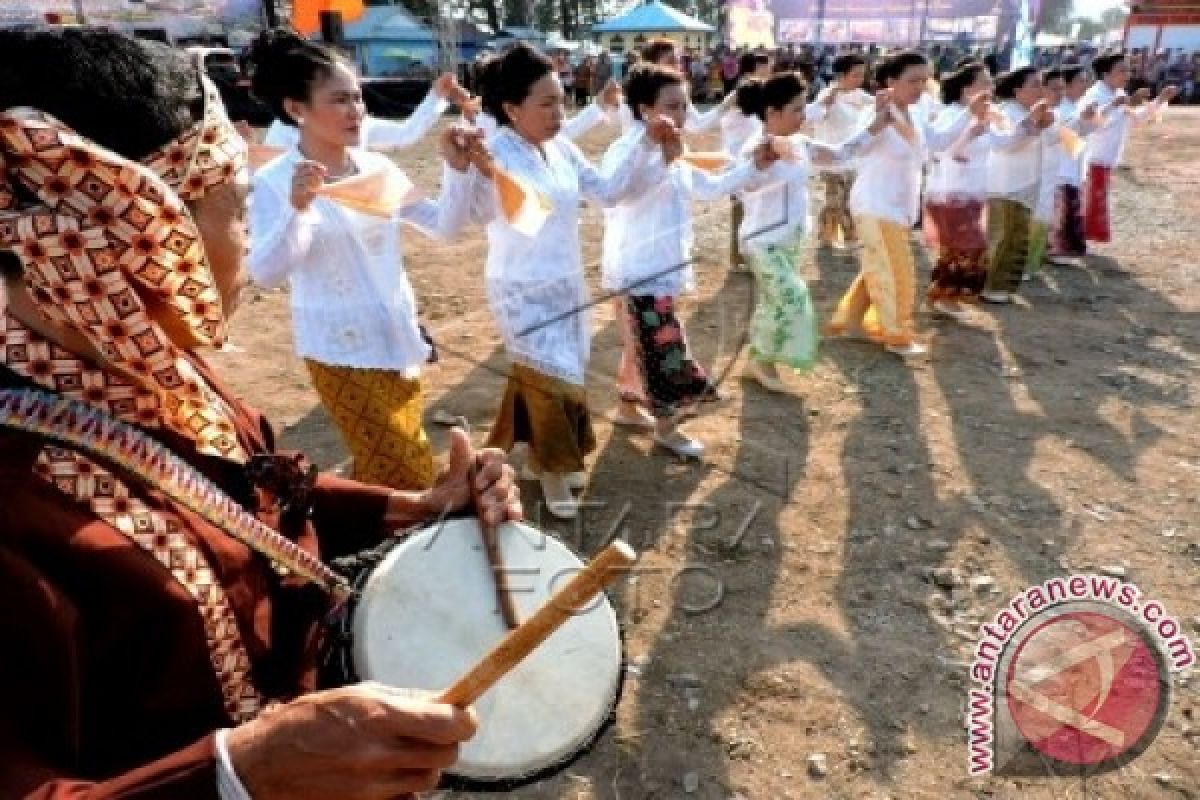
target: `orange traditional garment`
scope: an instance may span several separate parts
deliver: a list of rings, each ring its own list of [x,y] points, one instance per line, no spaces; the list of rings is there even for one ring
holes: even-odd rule
[[[322,404],[331,416],[353,457],[353,478],[362,482],[405,490],[429,489],[436,477],[433,450],[422,424],[424,406],[422,385],[419,378],[407,378],[398,372],[329,365],[306,359],[305,363]]]

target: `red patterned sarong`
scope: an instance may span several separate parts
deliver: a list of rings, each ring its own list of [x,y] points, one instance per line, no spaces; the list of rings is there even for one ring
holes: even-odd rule
[[[1112,167],[1091,164],[1088,168],[1084,213],[1086,240],[1104,243],[1111,241],[1110,221],[1108,206]]]
[[[927,296],[929,302],[946,301],[975,302],[984,286],[988,272],[988,245],[984,222],[984,206],[981,199],[943,203],[928,202],[925,207],[925,228],[930,246],[936,250],[937,258]]]

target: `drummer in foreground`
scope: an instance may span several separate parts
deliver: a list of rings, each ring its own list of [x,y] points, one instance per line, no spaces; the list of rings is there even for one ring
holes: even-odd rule
[[[8,428],[0,428],[0,642],[0,798],[303,799],[400,797],[432,787],[476,725],[471,713],[366,684],[322,691],[317,658],[329,598],[152,489],[148,479]],[[309,490],[302,464],[275,455],[272,432],[260,415],[229,393],[194,349],[217,341],[244,277],[245,147],[185,53],[112,33],[81,29],[56,32],[0,31],[0,257],[8,304],[0,314],[0,391],[31,387],[73,399],[141,428],[265,521],[325,560],[367,547],[392,531],[469,503],[468,470],[474,460],[488,519],[518,519],[522,512],[511,471],[497,451],[472,452],[467,436],[456,431],[448,467],[432,490],[407,494],[322,475]]]

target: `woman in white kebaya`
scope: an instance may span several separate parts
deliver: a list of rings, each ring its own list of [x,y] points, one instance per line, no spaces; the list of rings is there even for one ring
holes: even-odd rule
[[[905,50],[886,58],[876,73],[890,100],[891,123],[858,152],[858,175],[851,191],[849,206],[863,244],[860,272],[840,302],[828,329],[832,335],[870,339],[900,356],[921,355],[927,349],[916,340],[914,319],[916,295],[916,276],[909,235],[920,210],[922,170],[928,154],[940,152],[953,143],[968,125],[972,116],[964,110],[949,124],[935,129],[916,105],[926,90],[930,74],[928,60],[918,52]]]
[[[963,305],[977,302],[988,275],[988,246],[985,218],[987,198],[987,162],[991,144],[990,127],[987,117],[992,78],[983,62],[969,62],[943,77],[940,86],[944,108],[934,124],[935,129],[957,125],[974,102],[982,118],[976,116],[947,150],[932,157],[926,185],[924,227],[929,245],[934,252],[935,263],[926,297],[935,312],[945,317],[962,320],[968,313]]]
[[[780,366],[806,372],[815,362],[818,344],[817,321],[808,289],[798,270],[808,230],[808,185],[813,163],[833,167],[846,163],[891,121],[882,100],[869,99],[875,113],[835,145],[818,142],[799,134],[806,121],[807,84],[799,73],[783,72],[764,80],[749,80],[737,89],[738,105],[760,118],[773,149],[782,155],[753,186],[740,194],[746,212],[738,233],[756,280],[756,304],[750,327],[746,375],[771,391],[785,391],[776,367]]]
[[[548,58],[523,44],[486,63],[482,75],[483,109],[499,122],[499,130],[487,140],[491,155],[479,154],[472,169],[470,202],[462,219],[486,223],[488,243],[486,283],[491,310],[513,364],[500,410],[490,433],[490,444],[508,450],[521,441],[530,447],[530,468],[539,475],[550,512],[567,518],[577,514],[577,503],[570,490],[581,485],[585,456],[596,446],[584,388],[590,346],[589,297],[584,277],[579,232],[580,206],[585,199],[607,207],[615,206],[639,185],[654,185],[667,179],[661,154],[664,132],[653,127],[623,139],[623,149],[603,173],[592,166],[573,144],[562,135],[564,92]],[[534,225],[506,214],[499,193],[488,180],[498,168],[527,186],[537,198],[543,215]]]
[[[444,73],[436,79],[427,95],[405,120],[394,120],[366,115],[362,118],[358,146],[381,152],[401,150],[413,146],[431,130],[451,104],[468,109],[469,93],[459,85],[453,74]],[[263,145],[288,149],[295,147],[300,140],[304,117],[293,118],[285,114],[276,118],[269,127],[262,141]]]
[[[401,221],[435,236],[447,235],[455,224],[454,210],[463,203],[443,196],[441,205],[428,200],[363,211],[318,193],[344,179],[369,176],[381,186],[409,184],[388,157],[357,148],[364,116],[360,86],[352,67],[333,51],[284,31],[268,31],[253,45],[255,92],[281,114],[303,122],[298,143],[255,173],[249,220],[251,239],[249,267],[254,280],[263,286],[289,285],[296,349],[304,360],[317,393],[353,455],[353,475],[357,480],[408,490],[428,488],[436,477],[432,449],[422,426],[423,408],[421,368],[431,352],[418,327],[416,300],[402,258]],[[465,185],[466,153],[452,155],[464,172],[446,169],[447,191]],[[454,145],[447,137],[443,149],[450,158]]]
[[[775,156],[766,142],[749,157],[743,157],[730,169],[714,176],[682,159],[682,147],[675,145],[652,157],[657,168],[659,160],[667,162],[665,179],[652,182],[642,178],[624,201],[608,212],[603,255],[603,287],[617,294],[618,317],[624,333],[618,423],[653,430],[655,443],[683,457],[701,457],[704,445],[676,428],[681,416],[715,392],[704,369],[693,359],[677,309],[678,297],[693,290],[691,200],[713,200],[743,187]],[[666,123],[677,131],[685,124],[688,105],[683,76],[673,69],[644,62],[631,71],[623,88],[635,119],[624,135],[613,144],[604,160],[605,171],[615,171],[635,140],[644,138],[647,126]]]
[[[839,56],[832,63],[834,82],[823,89],[805,111],[805,118],[814,125],[814,140],[825,144],[838,145],[859,131],[870,122],[874,99],[862,88],[866,75],[866,60],[862,55],[852,53]],[[843,245],[850,246],[857,243],[853,220],[848,208],[849,191],[854,181],[853,162],[818,167],[825,190],[825,200],[819,216],[818,231],[819,242],[823,246]]]
[[[1040,75],[1034,67],[1021,67],[997,78],[995,96],[1000,102],[1000,116],[992,125],[992,143],[988,163],[988,196],[989,273],[981,299],[993,303],[1008,303],[1019,286],[1024,272],[1033,234],[1033,216],[1038,206],[1042,169],[1042,146],[1041,133],[1053,123],[1053,114],[1044,100]]]

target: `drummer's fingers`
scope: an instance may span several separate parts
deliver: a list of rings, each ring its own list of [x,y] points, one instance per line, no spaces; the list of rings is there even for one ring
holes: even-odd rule
[[[450,745],[465,741],[473,736],[478,726],[474,712],[430,700],[416,699],[401,692],[390,691],[385,687],[380,687],[377,696],[388,712],[378,716],[372,716],[372,722],[379,726],[378,730],[398,739],[418,740],[439,745]]]
[[[385,744],[380,743],[363,758],[366,769],[379,774],[393,774],[397,776],[406,771],[441,770],[451,766],[457,762],[459,755],[459,744],[435,744],[415,739],[406,739],[394,740],[389,738]]]
[[[504,460],[503,454],[498,451],[485,450],[479,454],[477,463],[479,464],[475,477],[475,483],[474,488],[478,491],[482,492],[501,481],[507,480],[511,483],[515,473],[510,466]]]

